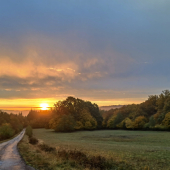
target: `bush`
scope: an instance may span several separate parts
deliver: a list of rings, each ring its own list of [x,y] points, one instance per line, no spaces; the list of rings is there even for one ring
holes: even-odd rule
[[[48,145],[43,143],[44,144],[39,144],[38,147],[42,150],[46,152],[51,152],[56,151],[56,148],[54,147],[52,147]]]
[[[165,131],[170,130],[167,126],[161,125],[155,125],[155,127],[151,129],[156,130]]]
[[[11,126],[12,125],[5,123],[7,124],[3,124],[0,128],[0,140],[8,139],[9,138],[13,136],[15,132],[14,131]]]
[[[60,158],[67,160],[75,161],[76,164],[79,164],[86,168],[91,169],[105,170],[112,169],[117,169],[118,167],[118,165],[111,159],[106,159],[105,157],[98,155],[96,156],[86,155],[84,152],[76,150],[69,150],[61,149],[57,151],[57,156]],[[121,170],[132,170],[133,168],[129,165],[123,162],[121,162],[122,165]]]
[[[27,126],[26,131],[26,135],[30,138],[31,138],[33,134],[32,129],[32,127],[31,126]]]
[[[38,143],[38,139],[34,137],[30,137],[29,139],[29,143],[33,145],[36,145]]]

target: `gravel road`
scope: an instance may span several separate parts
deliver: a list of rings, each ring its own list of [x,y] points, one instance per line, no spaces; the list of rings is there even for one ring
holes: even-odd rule
[[[1,144],[0,145],[0,170],[34,170],[33,168],[26,166],[26,165],[20,156],[19,151],[18,153],[17,145],[18,143],[22,138],[25,132],[25,128],[20,134],[11,140],[8,141]]]

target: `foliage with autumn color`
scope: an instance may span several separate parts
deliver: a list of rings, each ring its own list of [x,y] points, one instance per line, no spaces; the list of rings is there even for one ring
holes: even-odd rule
[[[53,110],[41,111],[35,111],[31,110],[29,113],[27,117],[30,123],[30,125],[34,128],[49,128],[53,129],[57,132],[66,132],[78,130],[90,130],[101,129],[102,127],[102,123],[103,119],[100,113],[99,108],[97,104],[93,104],[89,101],[85,101],[78,98],[70,97],[69,96],[66,100],[60,101],[54,104],[54,108]]]
[[[112,109],[108,111],[100,110],[97,104],[93,104],[89,101],[85,101],[79,98],[69,97],[62,101],[58,101],[58,102],[54,104],[54,109],[45,111],[35,111],[31,110],[27,117],[30,124],[33,128],[50,128],[56,131],[63,131],[61,132],[67,131],[84,130],[107,129],[118,129],[141,130],[170,130],[170,90],[165,90],[159,95],[153,95],[149,96],[147,100],[140,104],[136,104],[126,105],[120,108]]]
[[[10,113],[12,114],[5,113],[7,112],[0,111],[0,140],[8,139],[9,138],[13,136],[19,132],[25,127],[26,127],[28,122],[27,121],[26,117],[23,116],[22,113],[17,114],[19,115],[14,114]]]
[[[170,130],[170,92],[169,90],[165,90],[159,95],[153,95],[149,96],[147,100],[144,102],[140,104],[135,104],[124,106],[120,108],[116,109],[112,109],[108,111],[103,111],[101,112],[103,116],[104,120],[103,121],[103,126],[104,128],[115,129],[119,129],[148,130]]]

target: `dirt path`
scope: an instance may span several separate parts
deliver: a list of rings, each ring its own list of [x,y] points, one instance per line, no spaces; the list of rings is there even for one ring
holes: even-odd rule
[[[25,132],[25,130],[23,130],[18,136],[9,141],[5,142],[1,144],[0,145],[0,170],[31,170],[32,168],[26,166],[24,162],[21,158],[19,153],[17,147],[18,142],[21,140]]]

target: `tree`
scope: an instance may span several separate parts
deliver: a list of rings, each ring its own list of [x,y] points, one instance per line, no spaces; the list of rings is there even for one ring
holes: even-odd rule
[[[84,127],[83,128],[88,130],[92,129],[90,130],[95,129],[97,128],[97,123],[96,119],[92,116],[88,110],[89,109],[85,109],[81,111],[81,115],[80,120]]]
[[[155,120],[154,116],[151,116],[149,119],[149,127],[154,127],[156,123]]]
[[[163,113],[167,113],[170,112],[170,97],[165,100],[163,109]]]
[[[83,124],[83,128],[86,129],[85,122],[89,120],[92,126],[90,127],[93,129],[97,128],[101,128],[102,127],[102,123],[103,119],[101,115],[100,114],[98,106],[96,104],[92,104],[92,103],[88,101],[84,101],[80,99],[76,98],[69,96],[71,97],[66,98],[66,100],[60,101],[54,104],[55,108],[55,117],[63,115],[71,115],[74,119],[77,122],[81,122]],[[75,127],[75,128],[79,128],[76,125],[79,123],[76,123]],[[89,125],[88,128],[89,130]],[[80,125],[80,123],[78,124]]]
[[[57,121],[56,119],[56,126],[54,128],[55,131],[58,132],[70,132],[74,131],[75,122],[74,117],[73,117],[70,115],[62,115],[62,117],[61,115]]]
[[[166,127],[170,128],[170,112],[166,114],[164,120],[162,121],[162,125],[166,126]]]
[[[123,118],[121,114],[119,112],[117,115],[113,115],[108,121],[107,126],[109,128],[116,128],[116,125],[120,123],[121,122]]]
[[[125,125],[127,129],[133,129],[134,128],[134,124],[131,119],[127,118],[125,121]]]
[[[33,134],[32,129],[32,127],[31,126],[27,126],[26,131],[26,135],[30,138],[31,138]]]
[[[82,122],[80,121],[76,121],[76,123],[74,127],[75,130],[83,130],[84,128],[84,126]]]
[[[117,128],[124,129],[133,129],[134,128],[134,124],[132,120],[131,119],[127,117],[128,118],[125,118],[122,122],[117,125]]]
[[[15,132],[14,131],[9,123],[7,123],[3,124],[0,128],[0,140],[8,139],[9,138],[13,136]]]
[[[144,116],[140,116],[136,118],[134,122],[134,128],[137,129],[142,129],[144,125],[147,121],[147,120]]]

